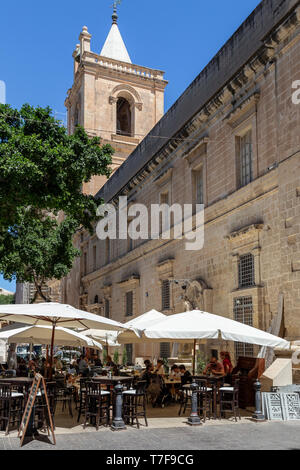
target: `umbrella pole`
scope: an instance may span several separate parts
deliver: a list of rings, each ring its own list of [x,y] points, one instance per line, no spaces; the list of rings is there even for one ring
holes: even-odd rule
[[[52,332],[51,340],[50,355],[50,379],[52,379],[52,374],[53,356],[54,343],[55,329],[55,323],[53,323]]]
[[[109,354],[109,350],[108,341],[108,337],[106,334],[106,343],[107,357]]]
[[[193,375],[195,375],[196,358],[196,340],[194,340],[193,358]]]

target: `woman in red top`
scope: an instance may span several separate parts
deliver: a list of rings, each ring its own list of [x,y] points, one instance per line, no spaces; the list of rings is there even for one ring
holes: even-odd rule
[[[225,382],[231,384],[231,376],[233,368],[231,361],[230,355],[228,352],[224,351],[223,350],[220,354],[220,357],[223,363],[224,370],[225,374]]]

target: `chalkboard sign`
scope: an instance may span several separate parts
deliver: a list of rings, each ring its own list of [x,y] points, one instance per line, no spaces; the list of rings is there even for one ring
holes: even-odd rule
[[[36,373],[30,390],[28,398],[23,415],[21,423],[19,428],[18,437],[22,434],[21,441],[20,445],[22,446],[23,442],[28,426],[37,394],[40,388],[44,390],[41,390],[42,396],[46,397],[45,398],[48,414],[49,421],[54,444],[56,444],[52,419],[47,393],[45,381],[41,374]],[[47,422],[48,436],[49,434],[48,420]]]

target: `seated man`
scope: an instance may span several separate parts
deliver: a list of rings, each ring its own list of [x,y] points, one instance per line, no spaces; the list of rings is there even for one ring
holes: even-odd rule
[[[153,365],[151,363],[146,367],[146,371],[143,371],[140,377],[141,380],[147,382],[146,387],[148,388],[150,384],[153,373]]]
[[[181,384],[182,386],[192,382],[192,376],[190,372],[188,371],[184,365],[180,365],[179,368],[179,369],[181,376]]]
[[[222,364],[223,363],[218,362],[218,359],[215,357],[211,357],[211,359],[204,370],[204,374],[211,374],[215,376],[224,376],[224,368]]]

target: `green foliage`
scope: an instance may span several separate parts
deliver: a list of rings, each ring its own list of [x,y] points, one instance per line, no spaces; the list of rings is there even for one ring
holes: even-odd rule
[[[163,360],[163,364],[164,368],[166,374],[168,374],[170,369],[168,359],[166,358],[161,359]]]
[[[114,352],[113,361],[117,366],[119,363],[119,354],[118,350],[116,350]]]
[[[5,295],[1,294],[0,297],[0,305],[11,304],[15,303],[15,295]]]
[[[197,353],[196,362],[196,366],[197,374],[202,374],[206,366],[206,362],[202,354],[201,353]]]
[[[52,278],[59,279],[67,274],[71,268],[75,257],[79,254],[73,247],[72,240],[76,231],[82,226],[92,233],[97,216],[97,206],[102,202],[82,193],[82,183],[90,180],[93,175],[110,175],[111,156],[114,152],[110,145],[101,146],[99,138],[89,138],[82,127],[77,127],[73,135],[68,135],[66,130],[53,116],[50,108],[34,108],[26,104],[18,111],[9,106],[0,104],[0,268],[5,278],[10,280],[17,277],[19,281],[34,282],[39,291],[46,280]]]
[[[103,348],[102,355],[102,359],[103,365],[105,365],[107,358],[107,349],[105,348]]]
[[[125,366],[127,365],[128,361],[128,357],[126,347],[124,347],[122,355],[122,365]]]

